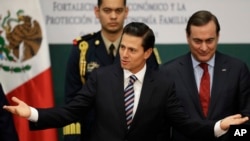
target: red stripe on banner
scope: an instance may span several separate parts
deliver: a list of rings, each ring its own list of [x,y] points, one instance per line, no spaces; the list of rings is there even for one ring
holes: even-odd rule
[[[40,74],[22,85],[9,93],[7,96],[8,100],[11,105],[16,105],[9,99],[14,96],[15,96],[27,103],[29,105],[33,107],[42,108],[50,107],[54,106],[54,98],[52,84],[51,67]],[[29,128],[28,120],[20,117],[14,116],[14,120],[20,141],[56,141],[58,140],[57,133],[57,129],[48,129],[44,130],[30,131]]]

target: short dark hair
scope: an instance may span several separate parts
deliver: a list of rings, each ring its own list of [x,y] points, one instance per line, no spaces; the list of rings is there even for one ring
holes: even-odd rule
[[[143,38],[142,45],[144,49],[144,51],[148,50],[150,48],[154,48],[155,42],[155,36],[151,28],[145,24],[140,22],[132,22],[128,24],[124,27],[123,34],[126,34],[138,37],[142,37]]]
[[[99,7],[100,7],[103,1],[104,0],[98,0],[97,4],[98,6]],[[126,0],[124,0],[124,4],[126,7]]]
[[[218,21],[217,17],[210,12],[205,10],[200,10],[202,11],[198,11],[193,14],[189,19],[187,23],[186,30],[187,35],[189,36],[191,33],[191,27],[192,25],[197,26],[202,26],[206,24],[211,21],[215,21],[214,22],[216,26],[216,31],[217,35],[219,34],[220,30],[220,25]]]

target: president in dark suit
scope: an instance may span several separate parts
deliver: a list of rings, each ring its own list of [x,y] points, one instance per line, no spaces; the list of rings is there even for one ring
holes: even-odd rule
[[[119,50],[120,58],[120,64],[116,64],[109,66],[96,69],[92,72],[87,82],[71,101],[66,105],[58,108],[40,109],[35,109],[27,105],[23,102],[14,97],[12,100],[17,102],[18,106],[4,106],[5,109],[20,116],[29,118],[34,123],[31,123],[31,128],[38,129],[42,129],[52,127],[61,127],[66,124],[76,121],[87,113],[90,108],[94,106],[96,113],[96,120],[90,138],[91,141],[154,141],[164,141],[162,134],[165,128],[166,123],[171,124],[179,130],[189,136],[196,138],[202,138],[206,136],[214,139],[214,132],[228,129],[230,124],[239,124],[249,119],[243,118],[239,115],[235,115],[224,118],[221,122],[209,121],[205,122],[191,119],[183,110],[182,106],[176,96],[174,82],[161,72],[154,71],[147,66],[146,61],[151,54],[154,46],[155,38],[152,30],[146,25],[142,23],[133,22],[125,26]]]
[[[97,0],[97,5],[94,9],[94,12],[100,23],[100,30],[96,32],[79,37],[75,38],[73,42],[72,50],[68,60],[66,71],[65,80],[65,103],[68,103],[75,96],[76,92],[80,90],[82,86],[88,80],[89,76],[94,69],[110,65],[116,62],[119,62],[119,55],[118,51],[124,24],[125,20],[127,17],[129,10],[127,6],[127,0]],[[85,118],[81,118],[80,122],[74,123],[64,127],[63,131],[64,137],[64,141],[88,141],[89,135],[92,129],[95,117],[95,113],[92,109]],[[147,61],[147,66],[151,67],[154,69],[158,69],[160,62],[160,57],[158,56],[158,52],[155,48],[149,59]]]
[[[110,65],[117,62],[119,63],[119,55],[113,55],[115,56],[114,60],[110,58],[110,56],[107,51],[105,45],[101,31],[95,33],[83,36],[76,40],[74,40],[74,45],[68,61],[66,74],[65,77],[66,78],[65,85],[65,103],[70,102],[75,95],[77,91],[79,91],[88,79],[93,70],[102,67]],[[92,128],[92,125],[94,121],[95,113],[92,109],[84,119],[83,117],[80,121],[81,129],[81,140],[88,140],[89,135]],[[64,127],[65,134],[64,138],[73,138],[73,137],[77,138],[77,133],[74,132],[79,131],[77,123],[73,123]],[[153,69],[158,69],[159,65],[156,58],[156,54],[152,53],[150,57],[147,61],[148,66]],[[114,44],[117,51],[120,41],[120,37]],[[85,49],[83,48],[88,47]]]
[[[190,52],[173,60],[168,62],[160,68],[168,74],[175,81],[177,97],[181,100],[185,110],[190,116],[192,119],[208,121],[209,120],[218,120],[229,115],[240,113],[249,116],[250,114],[250,74],[247,65],[243,62],[237,59],[221,53],[217,51],[217,45],[219,38],[220,25],[217,18],[213,14],[208,11],[198,11],[191,16],[186,27],[186,35],[190,50]],[[204,76],[205,72],[200,65],[206,63],[208,67],[207,69],[210,77],[210,83],[207,89],[207,99],[202,93],[203,89],[206,83],[203,83],[202,78]],[[176,141],[195,141],[174,128],[173,129],[173,140]],[[222,136],[221,138],[215,138],[214,140],[208,139],[206,140],[213,141],[226,140],[226,136]],[[205,138],[199,141],[204,141],[207,139]]]

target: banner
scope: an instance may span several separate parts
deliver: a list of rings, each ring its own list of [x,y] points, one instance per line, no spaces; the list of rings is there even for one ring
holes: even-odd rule
[[[156,44],[179,44],[186,43],[185,29],[186,27],[187,21],[193,13],[199,10],[208,10],[216,15],[221,25],[220,39],[220,43],[250,43],[249,36],[250,38],[250,20],[249,16],[250,10],[250,1],[248,0],[200,0],[148,0],[127,0],[127,5],[129,8],[129,13],[126,20],[126,24],[134,21],[146,23],[152,28],[156,36]],[[78,36],[88,34],[101,29],[99,21],[94,14],[94,8],[97,4],[97,0],[42,0],[41,3],[47,30],[48,28],[49,43],[54,44],[71,44],[73,39]],[[62,35],[64,36],[57,36]]]
[[[10,103],[11,104],[15,104],[9,99],[13,96],[15,96],[26,102],[30,106],[42,108],[50,107],[54,106],[50,60],[48,44],[45,30],[45,26],[39,0],[1,0],[0,19],[0,82],[7,97]],[[15,125],[20,141],[57,141],[57,129],[52,129],[33,131],[29,130],[28,120],[20,117],[14,116]]]

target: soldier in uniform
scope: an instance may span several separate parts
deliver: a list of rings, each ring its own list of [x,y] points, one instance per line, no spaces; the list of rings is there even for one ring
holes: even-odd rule
[[[101,30],[97,32],[80,37],[76,38],[73,42],[72,52],[69,58],[66,72],[65,93],[65,101],[66,103],[70,101],[74,95],[82,86],[87,80],[89,75],[94,69],[105,66],[110,65],[116,62],[120,63],[119,62],[118,49],[123,29],[124,21],[128,14],[128,8],[126,5],[126,0],[98,0],[98,3],[94,10],[96,16],[99,20],[101,25]],[[73,123],[63,128],[64,141],[87,141],[92,127],[94,122],[94,110],[91,110],[88,115],[84,118],[78,123]],[[154,52],[148,60],[147,65],[155,69],[158,69],[160,63],[160,59],[157,51],[155,48]]]

